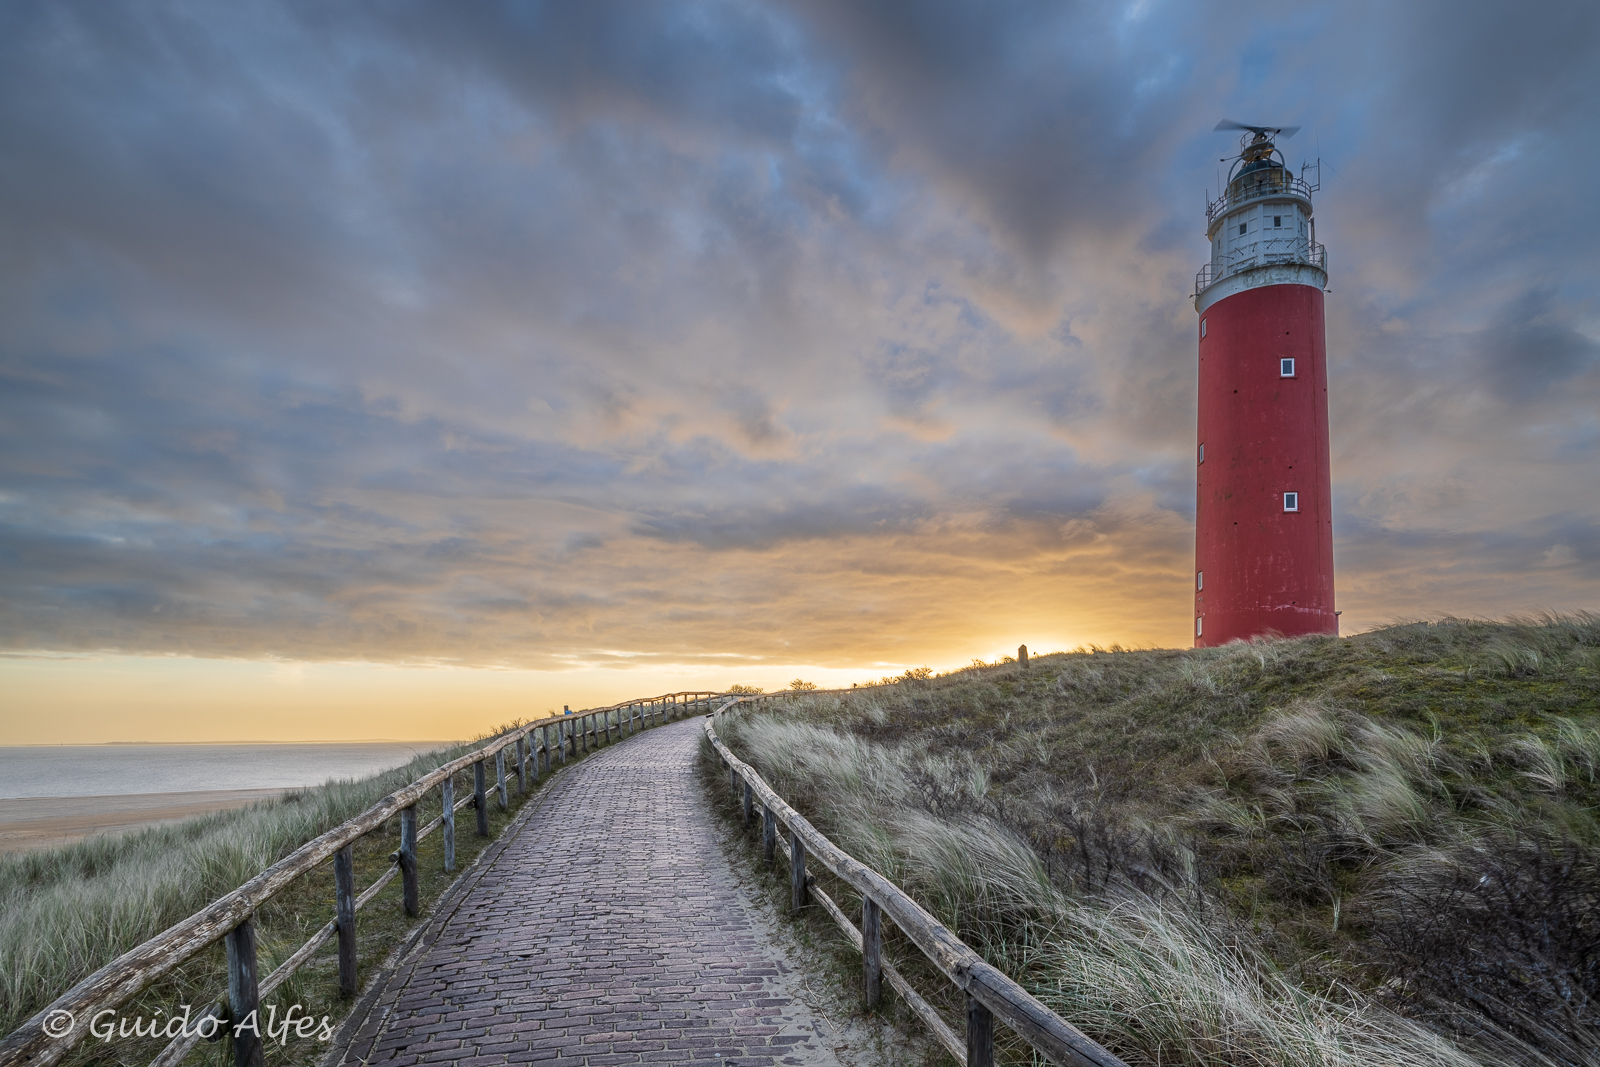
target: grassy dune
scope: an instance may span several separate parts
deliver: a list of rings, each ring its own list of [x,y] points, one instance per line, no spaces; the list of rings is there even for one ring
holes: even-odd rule
[[[967,940],[1135,1065],[1596,1065],[1600,1057],[1600,616],[1581,616],[1495,623],[1449,620],[1396,626],[1343,639],[1316,637],[1180,651],[1090,650],[882,685],[842,698],[797,696],[782,708],[731,715],[727,732],[735,748],[844,846],[896,879]]]
[[[479,745],[482,740],[418,756],[404,766],[360,780],[334,781],[249,807],[129,834],[98,837],[57,849],[0,857],[0,1034],[12,1030],[90,972],[225,894],[300,845],[372,806],[387,794]],[[261,977],[334,916],[332,861],[295,883],[256,915]],[[121,1015],[167,1018],[183,1003],[199,1006],[215,1002],[227,987],[220,942],[122,1009]],[[404,917],[398,878],[357,915],[360,974],[362,982],[417,921]],[[313,1014],[342,1019],[351,1003],[339,995],[332,944],[269,998],[283,1010],[297,1002]],[[390,866],[387,856],[399,845],[398,818],[354,846],[356,885],[361,892]],[[513,781],[510,787],[511,811],[501,813],[491,791],[489,838],[477,837],[470,807],[457,816],[457,871],[464,869],[514,815],[520,802]],[[163,1040],[116,1039],[108,1044],[86,1041],[68,1062],[145,1064],[166,1044]],[[442,834],[436,831],[419,845],[419,879],[425,909],[456,876],[443,871]],[[315,1063],[325,1046],[311,1039],[267,1047],[268,1063]],[[418,806],[421,823],[440,814],[435,790]],[[470,772],[457,780],[457,796],[471,789]],[[215,1061],[218,1053],[197,1051],[191,1062]]]

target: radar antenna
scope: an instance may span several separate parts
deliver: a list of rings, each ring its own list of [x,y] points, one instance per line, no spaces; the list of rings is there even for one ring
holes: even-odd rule
[[[1228,158],[1250,163],[1269,159],[1277,151],[1274,142],[1276,138],[1289,139],[1299,130],[1301,126],[1271,127],[1248,125],[1223,118],[1214,128],[1214,131],[1244,130],[1240,140],[1241,151],[1238,156]]]
[[[1223,118],[1214,128],[1214,132],[1236,130],[1245,131],[1255,134],[1255,140],[1290,139],[1301,127],[1297,125],[1276,128],[1243,124]]]

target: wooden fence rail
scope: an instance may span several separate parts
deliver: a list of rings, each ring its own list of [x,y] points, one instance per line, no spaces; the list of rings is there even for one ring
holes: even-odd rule
[[[705,734],[726,767],[748,826],[756,801],[762,806],[763,852],[769,863],[780,850],[776,848],[776,826],[781,823],[788,833],[792,909],[797,911],[814,896],[863,954],[863,991],[868,1006],[876,1004],[884,978],[954,1057],[972,1067],[991,1067],[993,1060],[993,1020],[998,1018],[1053,1063],[1069,1067],[1126,1067],[1123,1061],[1090,1039],[981,957],[891,881],[841,850],[773,791],[754,769],[734,755],[716,732],[716,716],[741,703],[824,694],[818,691],[730,698],[705,720]],[[939,971],[965,993],[967,1009],[965,1042],[881,955],[881,921],[885,917],[893,921]],[[864,904],[860,929],[805,871],[807,859],[816,860],[859,894]]]
[[[388,795],[364,812],[304,844],[233,891],[93,972],[0,1041],[0,1067],[46,1067],[64,1058],[89,1032],[89,1022],[98,1011],[117,1008],[170,972],[220,940],[225,942],[228,959],[228,995],[196,1019],[190,1035],[176,1037],[151,1065],[173,1067],[201,1040],[199,1022],[210,1015],[226,1023],[245,1020],[257,1004],[330,940],[339,940],[340,989],[351,993],[356,988],[355,914],[398,874],[403,880],[402,906],[410,916],[418,913],[416,842],[442,827],[446,871],[455,870],[455,812],[476,804],[478,833],[487,835],[488,761],[493,760],[496,799],[502,810],[507,809],[506,754],[513,750],[520,792],[545,773],[599,744],[700,711],[710,711],[714,692],[677,692],[538,720],[515,728]],[[298,879],[334,860],[337,915],[264,979],[258,979],[253,914]],[[398,815],[401,820],[401,848],[389,856],[393,865],[359,896],[354,893],[350,846]],[[262,1043],[246,1029],[234,1043],[235,1067],[260,1067]],[[435,787],[441,791],[442,814],[423,828],[416,828],[416,804]],[[454,776],[471,768],[475,787],[458,801],[454,797]],[[63,1017],[74,1021],[65,1034],[56,1032]]]

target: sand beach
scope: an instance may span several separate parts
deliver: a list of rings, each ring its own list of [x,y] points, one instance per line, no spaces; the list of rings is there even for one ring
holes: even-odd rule
[[[263,788],[93,796],[0,798],[0,853],[34,850],[68,844],[99,833],[128,831],[182,820],[215,811],[240,807],[287,792],[282,788]]]

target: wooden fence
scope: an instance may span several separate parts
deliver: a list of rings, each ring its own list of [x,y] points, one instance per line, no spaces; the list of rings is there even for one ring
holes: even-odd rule
[[[464,806],[475,805],[477,834],[488,835],[488,762],[493,760],[496,796],[502,811],[508,807],[506,756],[512,754],[519,794],[557,766],[601,744],[711,707],[713,692],[681,692],[537,720],[512,730],[385,797],[371,808],[307,843],[228,894],[90,974],[0,1042],[0,1067],[41,1067],[58,1062],[86,1035],[94,1013],[119,1006],[220,939],[226,943],[228,994],[194,1021],[190,1036],[177,1036],[152,1063],[152,1067],[174,1067],[201,1041],[202,1020],[215,1017],[211,1029],[219,1034],[229,1020],[245,1020],[261,1001],[328,942],[337,938],[340,991],[353,994],[357,989],[355,914],[397,875],[403,879],[402,905],[408,915],[418,915],[417,841],[442,827],[446,872],[455,867],[455,813]],[[253,913],[298,879],[333,859],[337,915],[265,978],[258,981]],[[391,855],[392,867],[358,896],[353,885],[353,843],[399,816],[402,847]],[[246,1029],[234,1043],[235,1067],[258,1067],[262,1062],[262,1041]],[[436,787],[441,792],[442,816],[418,829],[416,803]],[[457,800],[454,796],[455,774],[472,769],[473,791]],[[66,1033],[55,1033],[62,1019],[75,1020]]]
[[[747,827],[754,821],[759,802],[764,855],[769,864],[782,850],[777,848],[777,827],[781,823],[787,833],[792,910],[798,911],[814,896],[863,955],[863,988],[867,1006],[877,1005],[885,979],[958,1062],[974,1067],[991,1067],[993,1060],[993,1021],[998,1018],[1053,1063],[1071,1067],[1126,1067],[1119,1058],[1095,1043],[982,958],[892,882],[838,848],[770,788],[753,768],[736,757],[716,733],[715,716],[738,704],[813,695],[850,693],[850,689],[742,697],[725,701],[705,722],[705,733],[727,769]],[[929,961],[966,995],[965,1041],[881,954],[882,918],[888,916]],[[818,862],[861,895],[861,927],[856,926],[805,870],[808,857]]]

